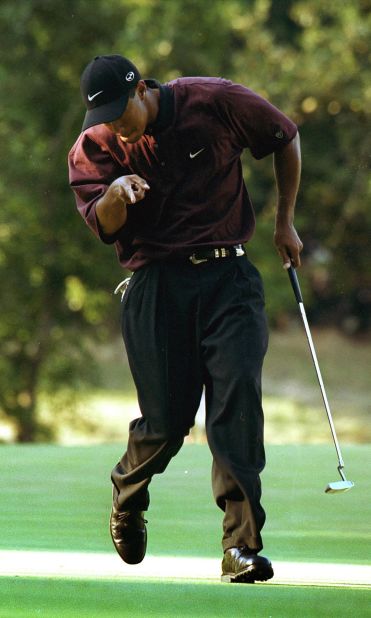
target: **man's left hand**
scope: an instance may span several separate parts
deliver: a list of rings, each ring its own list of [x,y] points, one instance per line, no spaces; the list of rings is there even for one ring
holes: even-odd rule
[[[280,224],[276,226],[274,234],[274,243],[278,252],[281,256],[283,261],[283,268],[288,269],[291,265],[295,268],[300,267],[301,263],[300,258],[300,254],[303,248],[303,244],[300,239],[293,225],[291,224]]]

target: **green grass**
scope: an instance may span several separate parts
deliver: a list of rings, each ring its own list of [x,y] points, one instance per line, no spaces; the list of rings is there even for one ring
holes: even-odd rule
[[[105,618],[117,616],[130,616],[130,618],[165,617],[180,618],[189,616],[193,618],[204,617],[220,618],[224,617],[275,618],[343,618],[355,615],[360,618],[369,615],[371,592],[367,590],[355,589],[265,585],[241,586],[202,583],[156,582],[124,580],[120,581],[102,581],[39,579],[30,578],[16,579],[0,578],[1,618]]]
[[[369,615],[370,591],[366,589],[267,585],[241,586],[204,582],[162,581],[160,573],[157,582],[131,579],[100,580],[12,577],[0,577],[0,618],[109,618],[186,617],[313,618],[328,618]],[[109,473],[122,451],[118,445],[76,447],[12,445],[0,447],[0,488],[2,499],[0,514],[0,548],[96,551],[113,551],[107,525],[111,499]],[[322,493],[326,482],[336,479],[335,452],[330,446],[291,446],[271,446],[267,449],[268,465],[264,475],[264,502],[268,515],[265,531],[266,552],[273,560],[282,559],[368,563],[370,553],[370,501],[367,493],[368,461],[371,448],[366,446],[350,446],[344,449],[350,478],[356,482],[356,488],[346,494],[332,496]],[[167,471],[154,479],[151,488],[152,503],[149,512],[149,554],[220,556],[221,514],[213,503],[210,486],[210,455],[206,446],[187,444],[170,464]]]
[[[74,447],[18,445],[0,446],[0,486],[2,507],[0,511],[0,548],[92,551],[113,551],[108,531],[108,519],[111,499],[110,470],[121,455],[121,447],[117,445]],[[369,563],[371,507],[368,482],[371,447],[364,445],[343,448],[349,478],[357,484],[350,492],[339,495],[324,494],[326,483],[338,479],[335,451],[330,445],[268,446],[267,451],[267,467],[263,474],[263,502],[268,516],[264,531],[265,551],[272,559],[285,560],[361,563]],[[210,484],[211,458],[207,446],[187,444],[170,464],[166,472],[154,478],[151,487],[151,505],[148,513],[149,542],[148,553],[156,555],[174,555],[219,557],[222,513],[214,504]]]

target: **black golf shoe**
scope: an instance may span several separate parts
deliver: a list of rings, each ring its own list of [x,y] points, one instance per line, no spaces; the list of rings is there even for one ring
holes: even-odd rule
[[[222,572],[221,581],[231,583],[253,583],[256,581],[265,581],[273,577],[273,570],[271,562],[267,558],[251,552],[248,548],[241,547],[239,548],[235,547],[230,549],[226,550],[222,563]]]
[[[146,521],[143,516],[143,511],[119,511],[113,506],[110,519],[110,531],[113,543],[118,553],[124,562],[131,564],[137,564],[141,562],[145,556],[147,544],[147,538]]]

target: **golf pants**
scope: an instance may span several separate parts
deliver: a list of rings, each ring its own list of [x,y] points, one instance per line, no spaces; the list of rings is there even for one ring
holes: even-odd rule
[[[259,273],[245,256],[237,257],[211,260],[195,266],[188,260],[154,262],[134,273],[122,302],[122,331],[131,370],[137,390],[141,416],[130,423],[127,451],[112,472],[115,506],[120,510],[146,510],[149,505],[148,486],[154,474],[163,472],[172,457],[177,453],[194,422],[204,387],[206,399],[206,430],[208,443],[213,457],[212,478],[213,492],[217,505],[225,512],[223,526],[223,548],[246,546],[258,551],[262,548],[261,531],[266,517],[260,502],[261,494],[260,474],[265,464],[263,440],[263,413],[261,403],[261,371],[268,340],[262,284]]]

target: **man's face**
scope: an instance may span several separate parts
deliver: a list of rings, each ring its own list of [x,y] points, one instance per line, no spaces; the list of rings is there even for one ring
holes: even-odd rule
[[[110,123],[106,123],[105,126],[119,137],[123,142],[132,144],[138,141],[144,134],[148,120],[148,114],[145,102],[145,85],[144,88],[139,84],[135,92],[134,98],[129,98],[127,106],[121,117]]]

